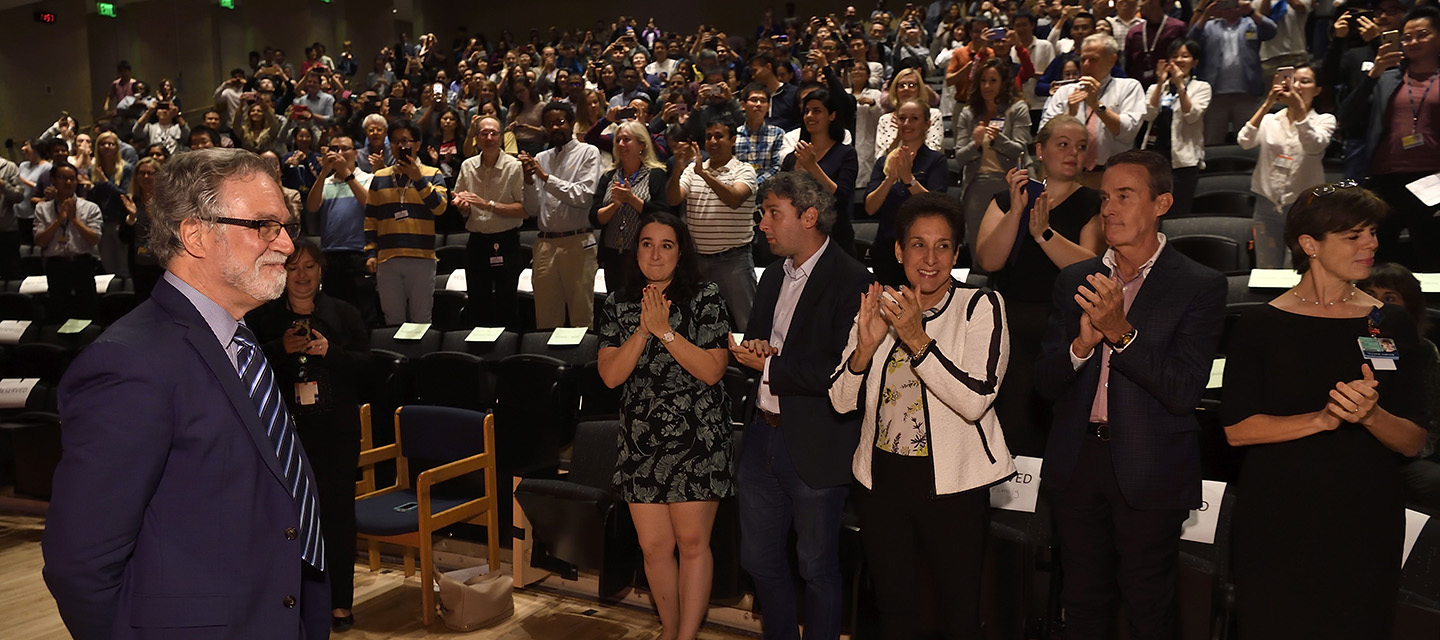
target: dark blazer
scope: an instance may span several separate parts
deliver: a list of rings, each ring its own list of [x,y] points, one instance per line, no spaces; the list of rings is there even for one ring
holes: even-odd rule
[[[851,461],[859,440],[860,412],[840,415],[832,408],[828,393],[859,307],[859,297],[874,279],[863,266],[832,241],[819,259],[799,298],[781,354],[769,358],[770,389],[779,399],[786,446],[798,475],[806,484],[815,489],[844,485],[852,482]],[[760,279],[745,338],[769,340],[784,273],[783,259],[769,265]]]
[[[1111,446],[1117,482],[1129,506],[1136,509],[1192,509],[1201,506],[1198,424],[1194,412],[1207,381],[1220,336],[1227,288],[1224,276],[1167,246],[1162,250],[1126,316],[1138,332],[1135,341],[1121,353],[1112,355],[1108,392]],[[1077,370],[1071,368],[1070,345],[1079,332],[1080,309],[1073,296],[1089,273],[1110,274],[1099,257],[1066,267],[1056,280],[1049,323],[1036,370],[1036,389],[1055,402],[1054,417],[1045,455],[1043,483],[1062,492],[1075,468],[1099,380],[1101,358],[1099,349]]]
[[[1366,73],[1358,86],[1354,87],[1343,103],[1339,121],[1348,138],[1360,138],[1360,133],[1364,132],[1364,156],[1359,166],[1369,166],[1378,147],[1391,135],[1388,118],[1389,108],[1403,82],[1402,68],[1392,68],[1385,71],[1379,79],[1372,78]]]
[[[59,388],[64,454],[58,466],[42,544],[45,561],[43,575],[68,629],[77,640],[108,638],[300,638],[328,638],[330,595],[323,577],[302,577],[301,542],[286,533],[299,525],[299,513],[257,411],[231,361],[200,314],[180,291],[162,279],[149,299],[104,332],[68,369]]]

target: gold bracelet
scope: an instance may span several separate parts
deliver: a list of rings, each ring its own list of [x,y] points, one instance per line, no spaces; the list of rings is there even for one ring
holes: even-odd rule
[[[917,350],[910,356],[909,361],[912,365],[915,364],[926,355],[935,343],[933,338],[918,350]]]

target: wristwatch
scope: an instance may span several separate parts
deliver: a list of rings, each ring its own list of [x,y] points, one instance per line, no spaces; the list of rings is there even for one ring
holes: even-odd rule
[[[1097,113],[1103,113],[1108,110],[1106,106],[1102,103],[1097,105],[1096,109],[1095,109]]]
[[[660,337],[663,343],[668,345],[675,341],[676,337],[673,331],[668,331],[663,334]]]
[[[1116,354],[1121,352],[1132,343],[1137,335],[1137,330],[1132,327],[1132,329],[1123,334],[1111,347]]]
[[[1048,227],[1042,232],[1041,236],[1042,242],[1048,242],[1054,237],[1055,233],[1052,228]]]

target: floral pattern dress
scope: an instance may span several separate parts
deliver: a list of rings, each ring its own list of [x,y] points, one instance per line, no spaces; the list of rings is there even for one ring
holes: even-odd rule
[[[638,503],[667,503],[721,499],[733,494],[732,457],[729,398],[721,384],[706,385],[680,366],[658,338],[649,339],[632,373],[623,385],[621,409],[622,428],[618,440],[619,454],[613,481],[624,501]],[[727,348],[731,326],[727,308],[715,284],[709,282],[691,301],[672,301],[670,323],[675,332],[704,350]],[[613,292],[604,303],[599,329],[600,347],[619,347],[639,328],[641,303],[619,300]]]

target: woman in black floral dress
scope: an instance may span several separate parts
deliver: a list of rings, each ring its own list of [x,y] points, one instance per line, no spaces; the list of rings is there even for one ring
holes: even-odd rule
[[[728,398],[720,384],[727,363],[730,320],[716,284],[699,280],[694,241],[684,223],[671,213],[655,212],[641,218],[634,261],[624,263],[624,287],[608,296],[601,313],[599,364],[600,377],[612,388],[623,384],[621,433],[614,481],[630,508],[643,552],[646,574],[663,629],[661,639],[695,638],[707,609],[713,568],[709,542],[719,500],[733,493]]]

